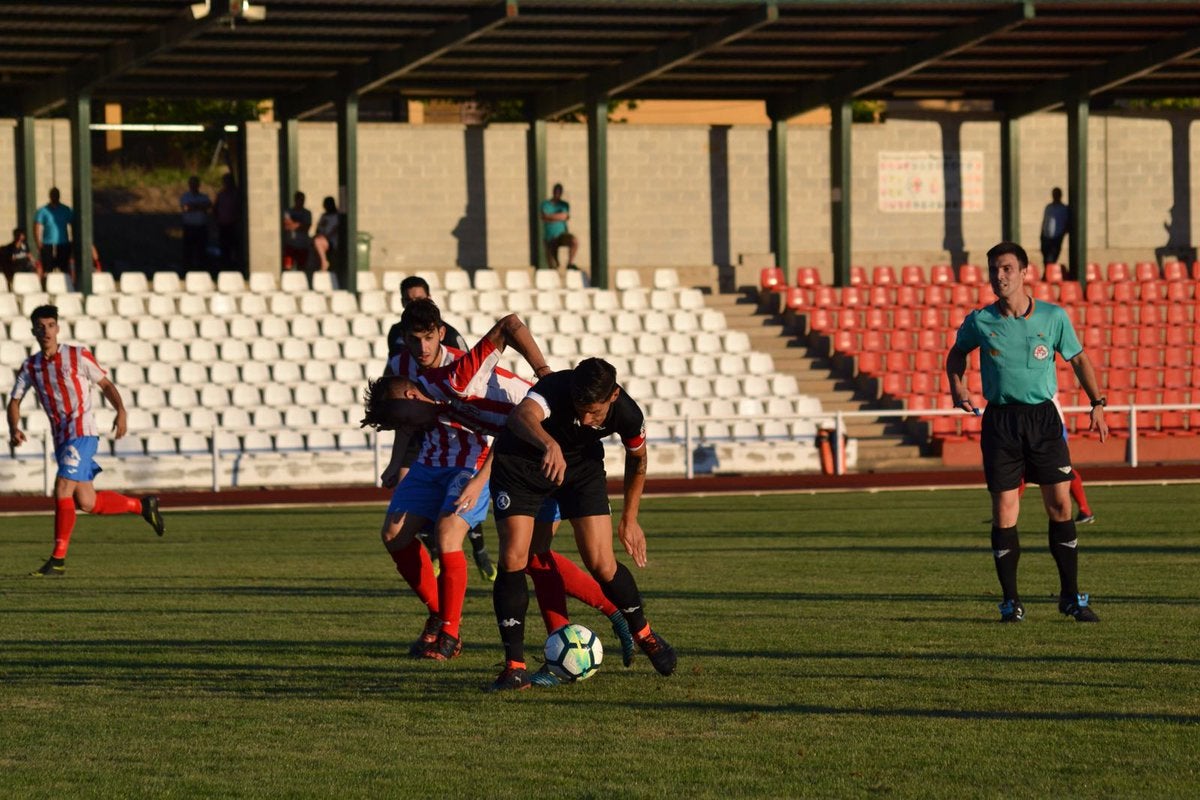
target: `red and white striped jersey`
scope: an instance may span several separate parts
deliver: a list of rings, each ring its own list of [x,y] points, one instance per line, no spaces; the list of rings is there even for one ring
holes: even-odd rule
[[[463,426],[494,436],[504,431],[509,414],[524,399],[532,384],[508,370],[498,367],[500,352],[490,340],[483,338],[469,352],[449,365],[425,371],[415,379],[433,399],[445,404],[443,413]]]
[[[18,372],[10,398],[20,401],[29,389],[33,388],[50,421],[55,440],[60,443],[68,439],[99,435],[92,407],[92,387],[106,377],[106,373],[88,349],[79,345],[60,344],[57,353],[48,359],[40,351],[27,358]]]
[[[453,466],[478,469],[486,458],[489,446],[488,437],[469,428],[448,414],[440,414],[438,426],[424,432],[417,460],[430,466],[441,467]],[[420,380],[422,376],[446,368],[465,355],[458,349],[442,345],[440,358],[437,366],[422,371],[410,352],[406,349],[389,359],[385,374],[405,376],[413,380]]]

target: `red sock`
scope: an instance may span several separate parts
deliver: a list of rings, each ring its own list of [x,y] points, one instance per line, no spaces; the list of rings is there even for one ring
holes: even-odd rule
[[[52,558],[65,558],[75,523],[77,515],[73,498],[61,498],[56,500],[54,531],[54,537],[55,543]]]
[[[1018,488],[1018,499],[1023,498],[1026,488],[1026,482],[1023,477]]]
[[[437,579],[443,631],[456,638],[460,638],[460,626],[468,579],[467,563],[464,551],[443,552],[440,555],[441,572]]]
[[[617,607],[606,597],[598,583],[592,575],[569,559],[553,550],[547,554],[553,557],[555,566],[562,578],[566,594],[579,600],[608,616],[617,611]]]
[[[142,505],[140,499],[127,496],[111,491],[97,491],[91,514],[104,515],[134,513],[132,514],[142,514]]]
[[[1079,508],[1080,512],[1086,516],[1091,516],[1091,511],[1086,496],[1080,474],[1076,471],[1073,471],[1070,483],[1070,494],[1075,501]]]
[[[538,604],[548,633],[570,623],[567,608],[566,594],[561,572],[557,569],[552,552],[532,556],[525,572],[531,576]]]
[[[429,555],[415,537],[407,546],[399,550],[388,551],[396,565],[397,570],[427,607],[431,614],[439,615],[439,608],[436,578]]]

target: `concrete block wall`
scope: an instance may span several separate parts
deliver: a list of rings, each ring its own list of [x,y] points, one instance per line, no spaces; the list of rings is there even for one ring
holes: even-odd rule
[[[246,188],[248,196],[248,261],[251,271],[276,272],[281,266],[282,211],[280,207],[278,153],[278,126],[272,123],[246,123],[247,142]]]

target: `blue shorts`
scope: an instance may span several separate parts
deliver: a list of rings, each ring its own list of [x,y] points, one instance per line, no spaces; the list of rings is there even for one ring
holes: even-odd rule
[[[467,512],[457,512],[457,498],[466,484],[476,472],[472,469],[457,467],[434,467],[418,462],[412,466],[402,481],[397,485],[388,508],[388,515],[404,513],[425,518],[432,521],[447,513],[457,513],[471,529],[485,520],[490,503],[490,491],[485,485],[475,506]]]
[[[546,499],[535,518],[535,522],[561,522],[561,516],[558,501],[551,497]]]
[[[102,469],[94,460],[98,448],[99,436],[72,438],[60,443],[56,443],[55,456],[58,466],[57,477],[82,483],[90,482]]]

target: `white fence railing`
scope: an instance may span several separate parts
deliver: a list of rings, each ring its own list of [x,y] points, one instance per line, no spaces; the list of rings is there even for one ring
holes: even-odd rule
[[[841,411],[772,416],[755,421],[811,422],[816,430],[829,432],[833,435],[834,474],[846,475],[846,421],[856,419],[924,419],[943,416],[965,416],[962,410],[892,410]],[[650,438],[651,444],[662,447],[677,446],[683,448],[686,478],[695,478],[695,454],[699,446],[711,444],[745,443],[767,441],[813,445],[816,437],[811,435],[701,437],[699,425],[709,422],[729,423],[729,417],[684,415],[675,417],[655,417],[655,422],[682,426],[681,436]],[[286,432],[294,434],[329,433],[327,428],[259,428],[249,427],[227,428],[213,426],[208,431],[208,450],[189,453],[120,454],[116,457],[127,459],[149,459],[182,455],[207,455],[211,464],[211,490],[218,493],[222,487],[222,459],[226,452],[219,446],[223,436],[256,433],[276,434]],[[1200,404],[1132,404],[1108,407],[1107,412],[1110,421],[1116,415],[1126,416],[1129,441],[1126,462],[1130,467],[1139,467],[1137,413],[1142,412],[1173,411],[1200,411]],[[41,444],[43,492],[48,496],[52,493],[55,473],[55,463],[52,437],[42,432],[27,432],[29,445]],[[374,474],[373,481],[377,486],[384,462],[384,444],[377,431],[368,431],[369,443],[366,447],[320,448],[308,452],[370,452]],[[300,448],[286,448],[275,450],[240,448],[232,454],[237,456],[276,452],[305,452]],[[196,433],[194,428],[182,429],[160,429],[155,432],[173,436]],[[1090,407],[1070,406],[1063,408],[1064,415],[1089,411]],[[21,457],[20,450],[12,452],[14,457]],[[1200,420],[1191,429],[1200,429]],[[1199,447],[1196,461],[1200,461]]]

